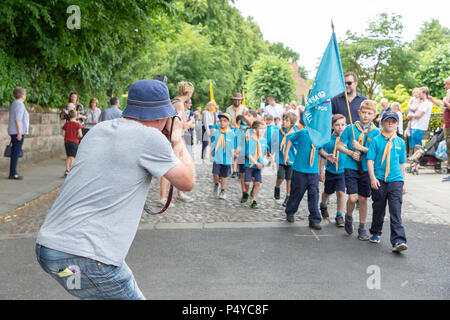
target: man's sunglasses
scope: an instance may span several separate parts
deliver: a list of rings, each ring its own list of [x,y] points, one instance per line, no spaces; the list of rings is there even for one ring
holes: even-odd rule
[[[352,81],[348,81],[346,82],[345,83],[345,84],[350,86],[351,85],[354,83]]]

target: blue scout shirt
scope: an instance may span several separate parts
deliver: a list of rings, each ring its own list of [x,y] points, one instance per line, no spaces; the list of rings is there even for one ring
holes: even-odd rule
[[[341,136],[341,141],[348,146],[346,148],[352,151],[356,151],[355,150],[352,145],[353,141],[353,136],[352,132],[351,125],[348,125],[345,129]],[[381,131],[376,127],[367,135],[369,136],[365,135],[365,139],[366,141],[364,147],[369,148],[373,139],[380,134]],[[346,156],[345,168],[349,169],[358,170],[358,166],[357,162],[350,156]],[[362,155],[362,168],[364,172],[368,172],[367,165],[367,154],[361,151]],[[361,132],[354,123],[353,125],[355,136],[356,141],[361,133]]]
[[[218,164],[225,165],[232,165],[232,159],[233,155],[232,151],[237,148],[237,142],[236,137],[233,131],[231,130],[226,133],[224,138],[225,144],[225,148],[224,150],[221,143],[216,152],[216,146],[222,134],[219,129],[214,132],[214,140],[211,146],[213,153],[213,161]]]
[[[345,165],[346,157],[347,155],[345,153],[339,152],[338,166],[338,170],[336,170],[336,164],[329,161],[326,162],[326,167],[325,165],[326,171],[327,171],[334,174],[343,174],[345,170]],[[336,135],[332,134],[331,139],[328,143],[323,146],[324,151],[328,153],[329,154],[333,154],[337,137]]]
[[[268,126],[267,126],[264,139],[265,138],[267,142],[267,148],[270,154],[272,151],[272,137],[273,135],[279,128],[273,124],[272,124]]]
[[[292,168],[294,170],[302,173],[313,174],[319,174],[319,170],[318,159],[319,159],[318,152],[319,148],[316,148],[314,155],[314,160],[312,166],[310,166],[310,155],[312,147],[312,142],[307,130],[303,129],[291,135],[289,139],[293,144],[297,142],[298,146],[295,159]]]
[[[396,137],[393,141],[392,139],[393,145],[390,152],[390,168],[388,176],[385,182],[404,181],[402,171],[400,165],[406,162],[406,153],[405,142],[400,137]],[[374,161],[374,167],[375,177],[380,180],[384,181],[387,161],[387,156],[382,165],[382,159],[385,148],[388,140],[381,134],[374,138],[370,146],[369,151],[367,155],[367,159]]]
[[[282,151],[282,144],[284,136],[282,132],[281,133],[282,129],[285,134],[289,133],[282,128],[278,129],[277,136],[274,136],[272,147],[274,148],[274,153],[278,148],[278,152],[275,155],[276,159],[275,159],[278,164],[280,164],[284,165],[284,151],[291,136],[297,132],[293,126],[292,131],[293,132],[286,136],[285,144]],[[288,165],[291,166],[293,165],[298,145],[297,143],[292,143],[292,145],[289,151],[289,161]]]
[[[248,148],[246,148],[246,155],[252,155],[254,158],[256,151],[257,145],[257,141],[252,137],[252,131],[248,143]],[[263,166],[264,164],[264,156],[267,150],[267,142],[265,138],[263,138],[259,140],[261,147],[261,157],[257,158],[257,162],[262,164]],[[251,163],[248,157],[246,157],[245,167],[250,167]],[[253,168],[257,168],[255,165],[251,167]]]
[[[236,148],[240,147],[240,149],[238,153],[238,164],[245,164],[247,160],[246,155],[246,150],[248,147],[248,142],[246,142],[246,138],[245,140],[247,130],[251,130],[245,125],[241,125],[241,127],[237,129],[236,134],[237,147]]]

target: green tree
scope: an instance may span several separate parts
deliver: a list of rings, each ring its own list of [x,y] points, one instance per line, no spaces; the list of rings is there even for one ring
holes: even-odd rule
[[[375,20],[371,21],[364,34],[360,35],[347,31],[345,40],[339,43],[342,64],[345,72],[354,71],[358,77],[358,90],[372,99],[376,91],[382,88],[394,88],[396,84],[400,83],[408,87],[414,85],[414,80],[412,73],[414,67],[414,63],[408,63],[413,56],[406,48],[405,44],[401,42],[401,37],[403,28],[400,15],[382,13],[377,16]]]
[[[443,87],[443,81],[450,76],[449,70],[450,60],[450,42],[445,44],[441,44],[421,53],[419,65],[416,76],[419,86],[425,86],[429,88],[431,95],[440,98],[446,95],[445,89]]]
[[[253,108],[257,108],[259,105],[261,96],[266,96],[271,93],[275,95],[277,101],[290,101],[296,99],[295,90],[295,82],[292,76],[292,69],[286,65],[286,61],[277,56],[269,56],[261,56],[253,65],[253,69],[248,75],[246,84],[247,100],[247,105]]]
[[[433,18],[430,22],[424,22],[419,33],[416,37],[411,44],[411,48],[415,51],[419,52],[426,51],[430,48],[437,46],[441,44],[445,44],[450,42],[450,29],[443,26],[440,23],[437,19]]]

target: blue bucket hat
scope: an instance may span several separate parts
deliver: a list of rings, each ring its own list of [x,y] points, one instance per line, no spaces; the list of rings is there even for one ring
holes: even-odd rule
[[[143,121],[161,119],[174,116],[178,113],[171,102],[167,86],[162,81],[147,79],[134,82],[130,87],[128,94],[127,105],[123,112],[123,117],[127,117]]]

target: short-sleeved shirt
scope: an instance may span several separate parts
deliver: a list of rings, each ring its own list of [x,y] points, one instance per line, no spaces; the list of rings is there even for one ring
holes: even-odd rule
[[[17,135],[18,131],[17,126],[15,121],[18,120],[21,122],[21,134],[23,135],[28,134],[29,126],[29,115],[24,104],[20,100],[15,100],[10,104],[9,114],[8,131],[8,135]]]
[[[246,151],[246,156],[250,155],[254,157],[256,153],[257,143],[257,142],[253,137],[253,135],[251,131],[250,136],[248,143],[248,147]],[[259,140],[261,148],[261,156],[257,159],[256,159],[258,163],[264,165],[264,156],[267,150],[267,142],[265,138],[263,138]],[[250,167],[251,163],[247,157],[247,160],[245,164],[245,167]],[[255,167],[254,165],[252,168]]]
[[[296,154],[292,169],[301,173],[312,174],[319,174],[319,160],[318,151],[320,147],[316,148],[314,155],[314,160],[312,165],[310,165],[310,158],[312,147],[312,141],[307,130],[306,129],[302,129],[291,135],[289,139],[292,143],[298,145]]]
[[[108,108],[103,110],[102,110],[99,121],[105,121],[114,119],[122,117],[122,111],[116,106],[112,106]]]
[[[56,250],[96,260],[108,264],[119,266],[123,263],[137,230],[150,185],[152,177],[159,178],[179,163],[168,140],[159,130],[145,126],[135,121],[121,118],[98,123],[84,138],[78,149],[76,159],[37,237],[37,243]]]
[[[355,135],[355,139],[357,140],[361,132],[354,123],[353,125],[348,125],[345,129],[341,136],[341,141],[348,146],[346,148],[352,151],[356,151],[353,147],[353,135],[351,126],[353,126]],[[365,142],[364,147],[369,148],[371,143],[375,137],[379,135],[381,131],[376,127],[371,131],[370,131],[368,135],[365,135]],[[345,168],[354,170],[358,170],[358,163],[351,157],[347,155],[345,164]],[[364,172],[368,172],[367,165],[367,153],[361,152],[362,156],[361,160],[362,164],[362,168]]]
[[[268,148],[268,150],[271,154],[272,150],[272,138],[274,134],[279,128],[272,123],[268,126],[267,127],[265,133],[265,138],[267,142]]]
[[[275,159],[276,163],[284,165],[284,151],[287,146],[289,139],[296,131],[293,126],[292,133],[288,134],[283,128],[276,130],[272,136],[272,142],[271,142],[273,149],[272,149],[275,155]],[[293,165],[296,155],[297,143],[291,145],[291,147],[288,154],[289,158],[288,166],[292,166]],[[285,143],[282,150],[282,145],[284,136],[282,133],[282,130],[286,135]]]
[[[100,119],[101,111],[99,108],[95,108],[93,111],[91,108],[88,108],[85,113],[86,118],[85,123],[85,128],[91,129],[93,127],[98,123],[99,119]]]
[[[234,126],[236,125],[235,119],[245,111],[249,109],[245,106],[241,105],[235,110],[233,104],[226,109],[226,113],[228,113],[231,117],[231,125]]]
[[[421,103],[416,111],[416,114],[421,111],[424,112],[423,116],[420,118],[413,118],[411,121],[411,129],[417,129],[425,131],[428,130],[428,127],[432,111],[432,103],[428,100],[426,100]]]
[[[237,147],[237,141],[235,133],[231,130],[226,133],[224,138],[225,144],[225,150],[220,144],[216,151],[217,142],[222,134],[219,129],[214,132],[214,141],[211,145],[211,149],[213,150],[213,161],[218,164],[227,165],[231,165],[233,157],[233,152]]]
[[[332,107],[332,114],[341,114],[345,116],[348,124],[350,124],[350,117],[349,117],[347,104],[345,96],[345,92],[344,92],[336,96],[331,99]],[[361,103],[365,100],[367,100],[367,98],[359,93],[357,93],[355,97],[349,104],[352,120],[354,122],[359,120],[359,115],[357,111],[361,108],[360,107]]]
[[[396,138],[392,140],[393,144],[390,154],[390,168],[388,176],[385,182],[404,181],[402,171],[400,165],[406,162],[406,153],[405,142],[400,137],[396,137]],[[369,151],[367,155],[367,160],[374,160],[374,169],[375,177],[380,180],[385,181],[385,173],[387,161],[387,156],[382,165],[383,154],[388,140],[381,134],[374,138],[370,146]]]
[[[62,128],[65,132],[64,138],[64,142],[73,142],[77,144],[79,143],[78,134],[78,130],[83,128],[82,127],[82,126],[79,122],[75,121],[68,121],[70,122],[66,122]]]
[[[269,115],[273,116],[274,120],[277,117],[279,117],[281,121],[283,115],[285,111],[283,107],[279,104],[275,104],[275,106],[273,106],[269,104],[264,107],[264,111],[263,114],[264,116]]]
[[[325,168],[328,172],[335,174],[340,174],[344,173],[345,169],[346,154],[339,152],[338,166],[338,170],[336,170],[336,164],[331,162],[327,160]],[[337,137],[335,134],[332,134],[329,142],[323,146],[324,151],[329,154],[333,154]],[[343,145],[346,146],[346,144]]]

